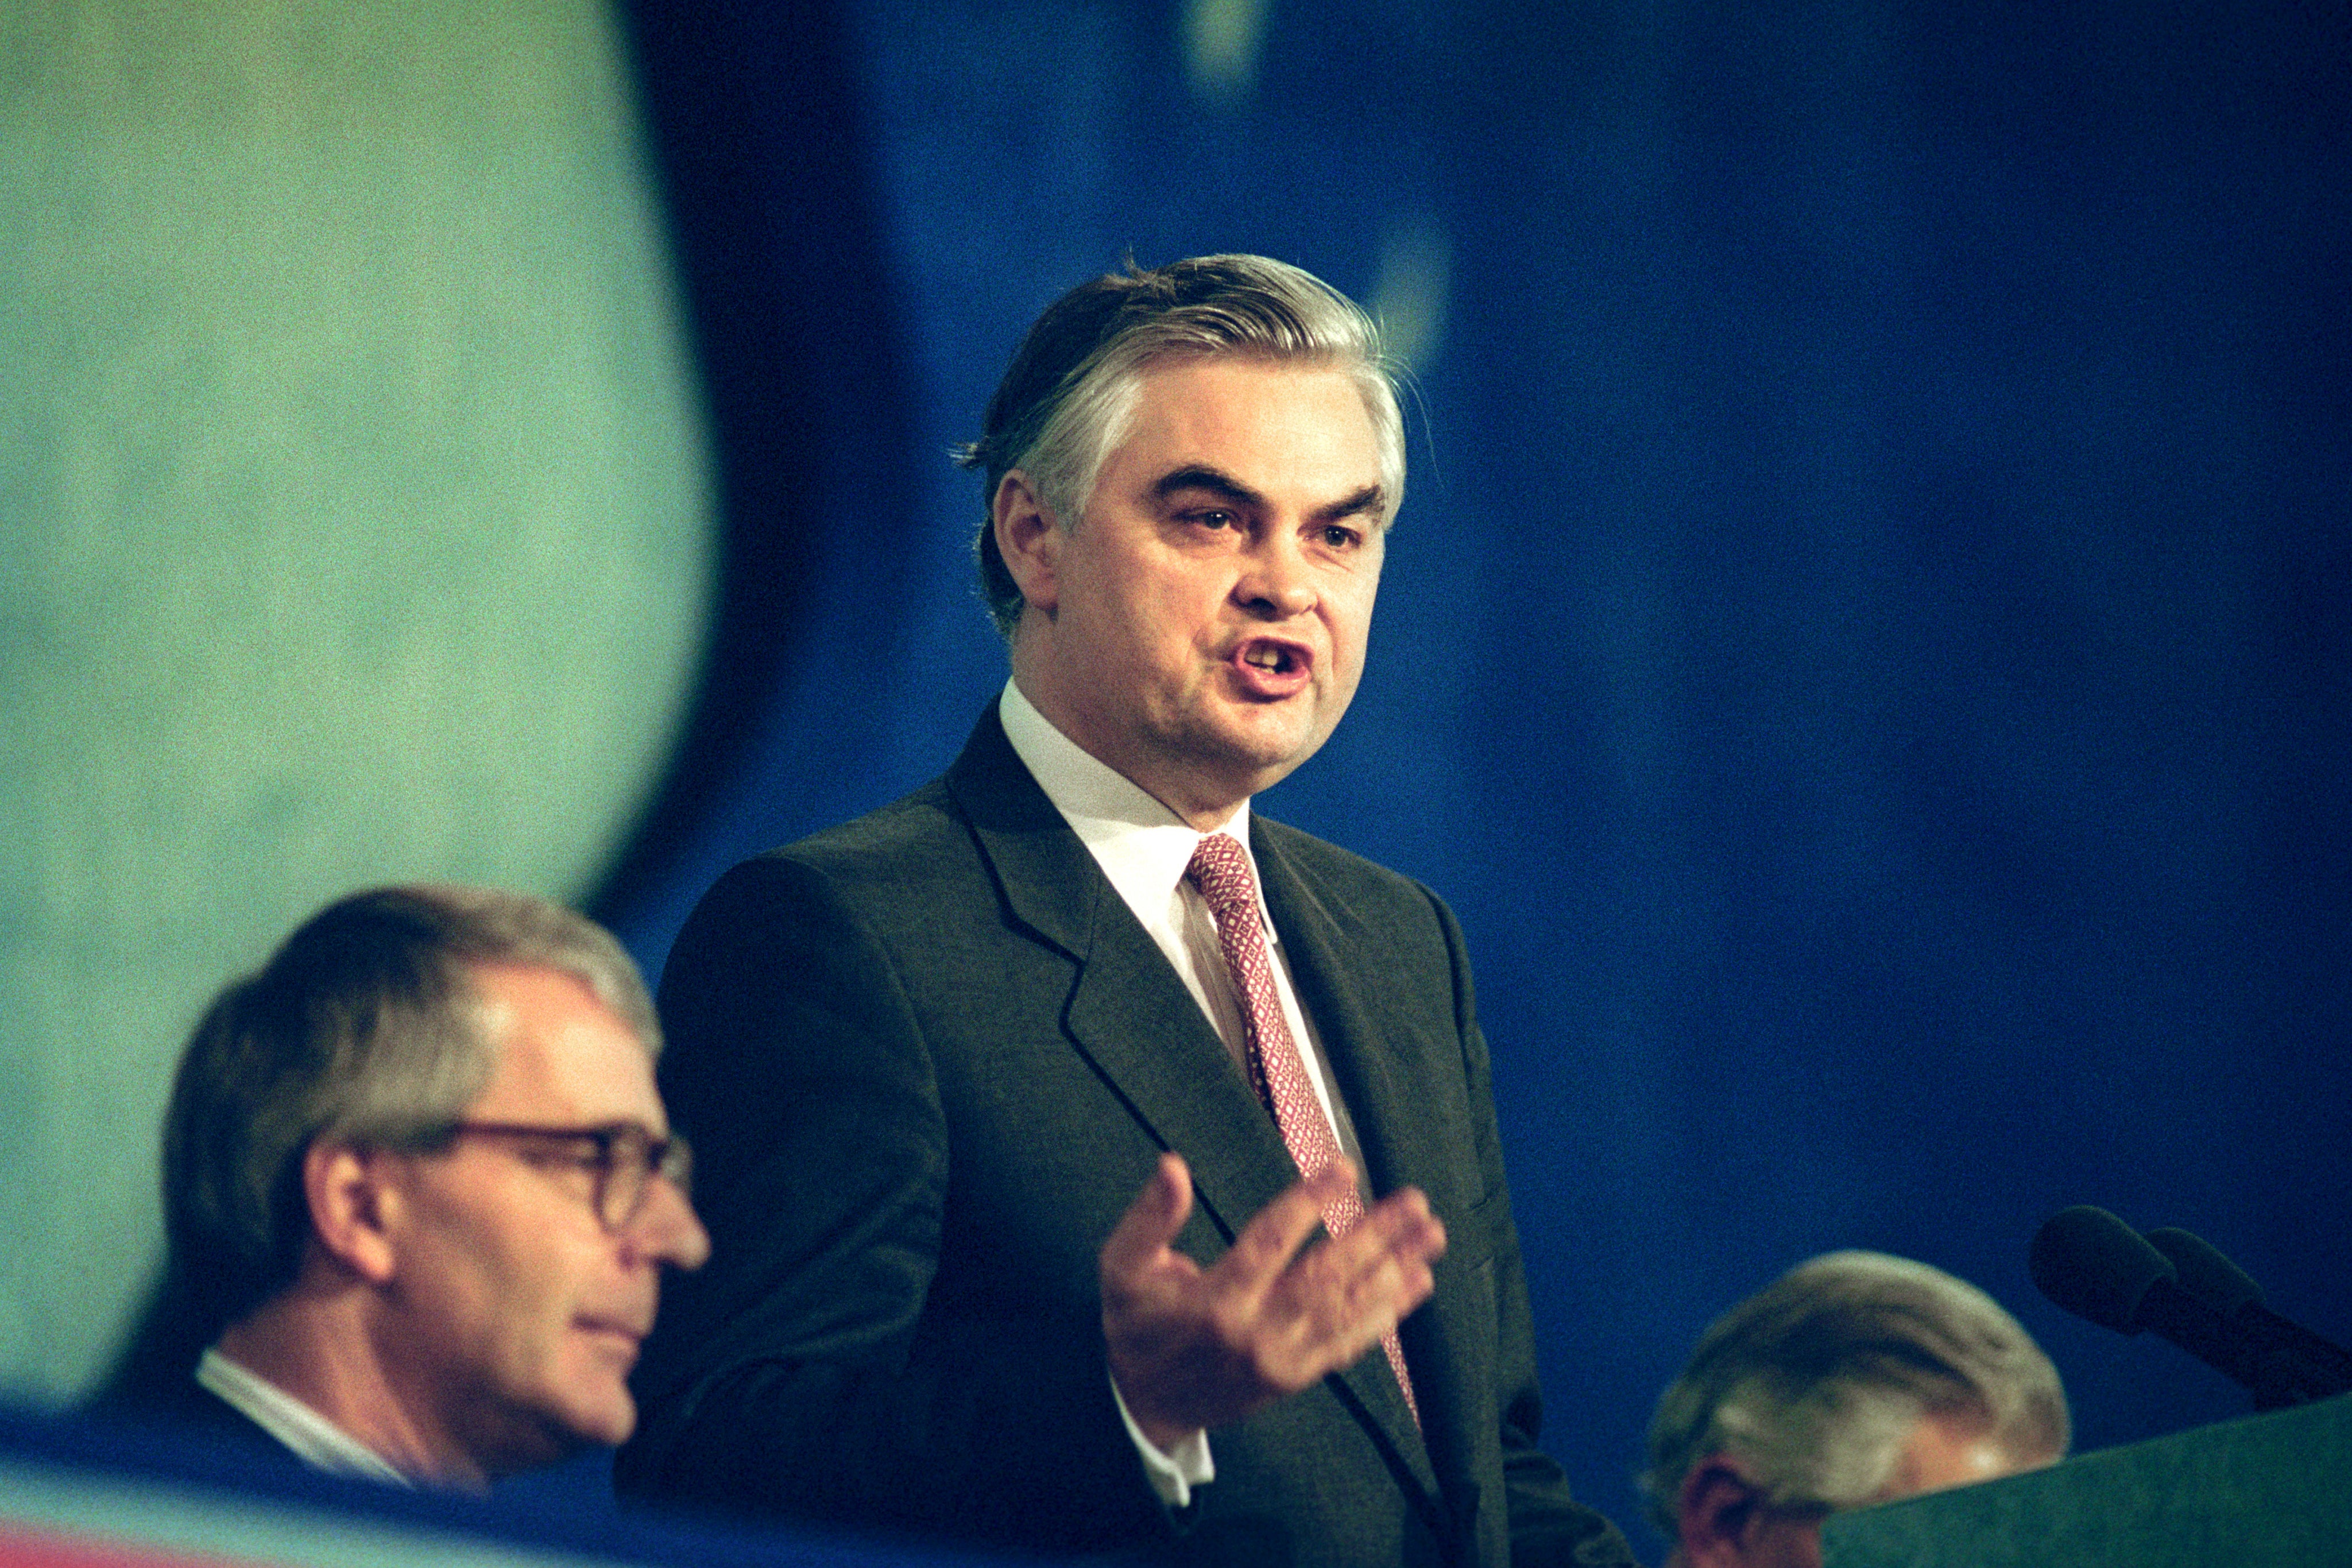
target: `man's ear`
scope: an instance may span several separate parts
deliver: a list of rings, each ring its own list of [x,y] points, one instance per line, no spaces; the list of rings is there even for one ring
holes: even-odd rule
[[[1736,1568],[1746,1562],[1750,1528],[1764,1502],[1763,1491],[1752,1482],[1736,1458],[1716,1453],[1695,1465],[1685,1479],[1677,1499],[1681,1557],[1694,1568]]]
[[[318,1139],[306,1152],[303,1167],[304,1186],[316,1244],[350,1271],[371,1284],[383,1285],[392,1278],[397,1259],[390,1223],[400,1198],[386,1180],[386,1162],[381,1153]]]
[[[1030,477],[1024,470],[1013,469],[1003,476],[992,501],[992,525],[998,550],[1026,603],[1051,618],[1059,598],[1056,573],[1064,533]]]

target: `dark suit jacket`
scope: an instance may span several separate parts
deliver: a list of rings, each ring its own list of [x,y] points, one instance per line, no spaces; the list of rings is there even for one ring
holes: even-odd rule
[[[183,1367],[174,1377],[160,1377],[133,1390],[115,1390],[93,1404],[89,1413],[103,1421],[126,1423],[166,1432],[179,1444],[204,1448],[260,1474],[315,1475],[306,1463],[259,1424],[197,1382],[193,1367]]]
[[[1613,1527],[1571,1500],[1559,1469],[1534,1446],[1539,1413],[1525,1289],[1461,936],[1444,905],[1414,883],[1262,818],[1252,831],[1268,907],[1355,1122],[1375,1191],[1417,1184],[1449,1228],[1433,1299],[1401,1329],[1428,1437],[1424,1443],[1381,1354],[1211,1437],[1217,1478],[1174,1518],[1150,1494],[1109,1392],[1099,1315],[1097,1250],[1166,1148],[1190,1161],[1197,1198],[1178,1245],[1205,1265],[1298,1174],[1272,1123],[1183,985],[1010,748],[992,707],[947,777],[890,808],[739,866],[709,893],[677,941],[660,990],[667,1045],[659,1077],[673,1119],[698,1145],[697,1201],[714,1239],[712,1263],[674,1286],[638,1374],[642,1422],[617,1470],[626,1491],[1048,1550],[1128,1549],[1188,1562],[1348,1563],[1631,1562]]]

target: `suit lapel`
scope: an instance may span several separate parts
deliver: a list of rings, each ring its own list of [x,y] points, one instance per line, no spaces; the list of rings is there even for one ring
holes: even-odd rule
[[[1458,1099],[1461,1072],[1458,1041],[1415,1038],[1400,1019],[1382,1016],[1366,1002],[1367,981],[1391,971],[1400,956],[1400,941],[1359,918],[1329,886],[1314,884],[1285,848],[1277,824],[1275,832],[1254,833],[1254,851],[1273,918],[1305,1010],[1312,1017],[1350,1109],[1375,1195],[1409,1184],[1420,1186],[1442,1216],[1473,1201],[1457,1166],[1468,1131],[1433,1124],[1433,1113]]]
[[[1192,1170],[1196,1203],[1227,1244],[1249,1218],[1297,1180],[1297,1170],[1273,1123],[1239,1073],[1190,992],[1013,750],[991,706],[948,778],[995,873],[1006,907],[1015,922],[1075,959],[1078,968],[1063,1018],[1071,1040],[1162,1146],[1184,1155]]]
[[[1327,889],[1315,887],[1284,851],[1277,833],[1253,832],[1253,847],[1266,898],[1304,1010],[1311,1017],[1353,1120],[1375,1197],[1407,1185],[1420,1185],[1441,1215],[1451,1210],[1459,1188],[1441,1129],[1430,1126],[1430,1109],[1446,1103],[1430,1052],[1398,1040],[1365,1006],[1359,979],[1383,958],[1384,944]],[[1383,1355],[1368,1354],[1341,1375],[1345,1385],[1432,1499],[1446,1495],[1464,1516],[1476,1489],[1462,1490],[1472,1475],[1459,1422],[1451,1418],[1460,1375],[1444,1352],[1442,1338],[1425,1333],[1426,1308],[1400,1328],[1425,1426],[1418,1431]],[[1440,1468],[1453,1485],[1440,1486]]]
[[[992,704],[948,776],[949,788],[965,812],[1013,920],[1075,959],[1078,969],[1063,1017],[1070,1039],[1161,1145],[1184,1155],[1192,1168],[1196,1203],[1227,1244],[1248,1219],[1297,1180],[1297,1170],[1271,1118],[1234,1064],[1192,995],[1011,747]],[[1391,1060],[1345,979],[1347,942],[1341,918],[1262,845],[1256,850],[1269,906],[1301,995],[1338,1071],[1371,1175],[1381,1189],[1410,1180],[1427,1164],[1411,1134],[1416,1082],[1410,1065]],[[1340,1397],[1418,1490],[1423,1508],[1441,1512],[1439,1478],[1384,1357],[1375,1351],[1333,1379]]]

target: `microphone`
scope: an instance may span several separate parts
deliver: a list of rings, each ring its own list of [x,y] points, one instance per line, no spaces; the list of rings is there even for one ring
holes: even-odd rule
[[[2047,1298],[2071,1312],[2125,1334],[2151,1331],[2227,1375],[2252,1393],[2256,1409],[2273,1409],[2322,1396],[2309,1387],[2309,1370],[2182,1285],[2175,1262],[2115,1215],[2093,1206],[2077,1206],[2054,1214],[2035,1234],[2029,1254],[2030,1273]],[[2229,1270],[2248,1286],[2253,1284],[2228,1264]]]
[[[2221,1312],[2295,1370],[2306,1397],[2320,1398],[2352,1391],[2352,1352],[2267,1309],[2261,1287],[2216,1248],[2186,1229],[2167,1227],[2146,1232],[2146,1239],[2173,1264],[2180,1286]]]
[[[2226,1316],[2235,1316],[2246,1307],[2263,1308],[2265,1297],[2259,1285],[2217,1249],[2196,1235],[2179,1228],[2165,1227],[2145,1232],[2145,1239],[2173,1265],[2179,1284]]]

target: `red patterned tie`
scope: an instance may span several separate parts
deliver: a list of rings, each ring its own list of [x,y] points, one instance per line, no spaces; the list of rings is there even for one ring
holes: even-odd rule
[[[1221,832],[1202,838],[1186,872],[1214,915],[1221,948],[1243,1005],[1253,1085],[1272,1111],[1283,1138],[1303,1176],[1313,1176],[1339,1156],[1339,1148],[1284,1018],[1273,976],[1271,956],[1261,921],[1255,880],[1246,852],[1234,837]],[[1330,1198],[1321,1212],[1326,1231],[1335,1239],[1344,1236],[1364,1217],[1364,1207],[1352,1183]],[[1396,1331],[1391,1327],[1381,1343],[1417,1427],[1418,1407]]]

